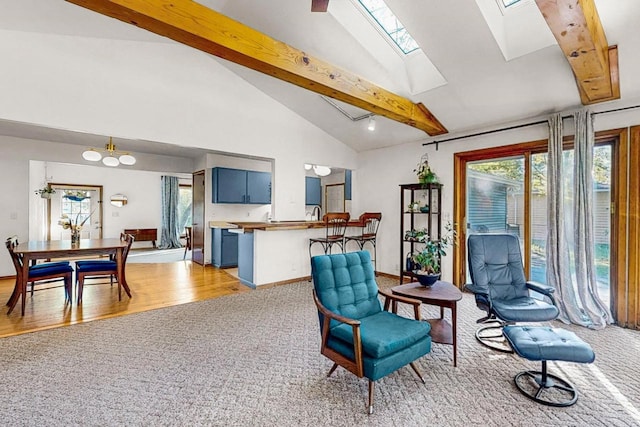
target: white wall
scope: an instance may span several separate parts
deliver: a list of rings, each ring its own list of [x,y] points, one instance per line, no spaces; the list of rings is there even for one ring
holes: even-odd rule
[[[304,163],[330,164],[355,170],[357,157],[354,151],[260,91],[221,65],[222,60],[173,42],[161,43],[46,34],[0,30],[0,57],[4,58],[0,84],[0,119],[136,140],[154,141],[273,160],[273,216],[281,220],[301,218],[304,214]],[[32,145],[23,148],[19,138],[1,138],[0,187],[8,197],[1,202],[0,214],[9,219],[0,222],[0,235],[28,236],[29,197],[28,160],[64,162],[78,155],[60,144]],[[207,159],[199,158],[180,172],[210,169]],[[172,172],[176,170],[171,163],[146,169],[139,155],[140,169]],[[0,258],[0,275],[14,274],[7,258]],[[212,217],[237,214],[211,209]],[[248,214],[259,218],[265,213],[259,209]]]
[[[14,31],[0,31],[0,55],[3,59],[3,77],[0,81],[0,118],[123,138],[150,140],[262,158],[274,159],[273,178],[275,216],[280,219],[295,219],[304,214],[304,163],[329,164],[355,170],[357,156],[354,151],[252,86],[220,64],[220,60],[191,48],[174,43],[159,43],[31,33]]]
[[[48,163],[46,175],[50,177],[54,167],[56,181],[63,178],[88,184],[103,180],[102,184],[111,179],[119,183],[116,187],[124,189],[122,193],[136,194],[143,191],[135,180],[146,173],[157,177],[162,174],[183,175],[193,170],[193,160],[185,158],[150,155],[138,155],[139,162],[135,166],[125,169],[121,167],[114,169],[101,166],[79,165],[79,163],[89,164],[80,157],[84,147],[76,145],[31,140],[0,135],[0,191],[4,196],[0,202],[0,238],[17,235],[20,241],[26,241],[31,237],[29,223],[41,224],[46,213],[41,198],[34,193],[35,189],[44,187],[45,181],[44,161]],[[0,276],[14,275],[15,271],[8,255],[0,257]],[[121,173],[128,173],[133,179],[116,178]],[[135,168],[145,167],[150,170],[143,173]],[[30,170],[30,161],[39,166]],[[105,197],[111,195],[105,191]],[[34,230],[35,235],[40,234]]]
[[[103,238],[117,238],[123,230],[129,228],[155,228],[161,231],[161,176],[166,175],[177,176],[183,184],[191,183],[191,175],[165,172],[131,170],[123,167],[109,168],[94,166],[65,164],[61,163],[31,161],[31,169],[39,169],[44,172],[46,167],[46,176],[49,181],[59,184],[94,185],[101,185],[103,189],[103,201],[102,205],[103,219]],[[110,196],[115,194],[123,194],[127,196],[128,204],[120,208],[112,206],[109,202]],[[41,222],[31,223],[29,229],[30,239],[36,239],[44,234],[44,229],[40,229]],[[40,182],[31,182],[30,186],[32,191],[43,186]],[[46,205],[46,200],[34,196],[37,205]],[[149,242],[134,243],[136,247],[149,246]]]
[[[454,180],[453,159],[454,153],[544,139],[548,138],[548,128],[546,124],[439,144],[438,151],[433,145],[425,147],[420,143],[414,143],[388,148],[363,152],[359,158],[358,180],[353,193],[360,196],[354,200],[354,212],[375,211],[383,211],[383,218],[379,229],[377,250],[378,256],[377,268],[383,272],[397,275],[399,271],[400,256],[399,215],[400,192],[399,185],[418,182],[413,170],[423,154],[428,152],[430,164],[443,185],[442,209],[444,221],[453,219],[453,196]],[[595,131],[632,126],[640,123],[640,110],[631,110],[621,113],[610,113],[595,116]],[[448,255],[443,261],[443,276],[445,280],[452,280],[452,251],[448,250]],[[567,129],[566,134],[572,134],[572,121],[564,121]]]

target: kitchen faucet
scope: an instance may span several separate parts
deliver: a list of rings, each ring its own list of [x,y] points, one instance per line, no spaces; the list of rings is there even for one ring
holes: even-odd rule
[[[314,219],[314,218],[319,221],[321,220],[321,213],[322,211],[320,206],[319,205],[315,205],[312,212],[312,219]],[[317,211],[317,217],[316,214],[316,209]]]

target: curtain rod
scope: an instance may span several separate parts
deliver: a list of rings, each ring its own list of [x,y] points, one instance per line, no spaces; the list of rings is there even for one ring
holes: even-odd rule
[[[438,150],[438,146],[440,143],[452,141],[495,133],[510,130],[522,128],[546,123],[549,122],[546,120],[541,120],[533,122],[527,123],[486,131],[476,133],[468,135],[461,136],[435,141],[427,142],[422,144],[423,146],[436,145],[436,151]],[[640,108],[640,105],[634,105],[636,106],[623,107],[621,108],[591,113],[594,115],[616,112],[638,108]],[[571,115],[562,116],[562,120],[571,117]]]

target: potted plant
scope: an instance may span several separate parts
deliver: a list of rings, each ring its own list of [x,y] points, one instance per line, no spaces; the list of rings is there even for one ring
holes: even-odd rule
[[[437,240],[433,240],[428,237],[424,240],[424,246],[421,251],[414,254],[412,258],[417,268],[414,272],[417,276],[419,282],[424,286],[432,286],[436,281],[440,279],[441,273],[441,258],[446,255],[446,249],[450,246],[456,244],[456,233],[450,222],[445,225],[445,233]]]
[[[419,162],[414,170],[418,178],[419,182],[423,184],[432,183],[437,183],[438,179],[435,173],[431,169],[429,165],[428,158],[425,154]]]
[[[35,191],[35,194],[40,195],[41,198],[48,199],[52,196],[51,195],[56,193],[55,189],[49,186],[46,186],[42,188]]]

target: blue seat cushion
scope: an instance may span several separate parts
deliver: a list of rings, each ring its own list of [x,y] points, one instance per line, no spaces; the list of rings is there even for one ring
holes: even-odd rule
[[[566,361],[580,363],[592,363],[595,359],[595,355],[591,347],[572,332],[559,328],[555,328],[539,326],[511,326],[504,326],[503,333],[511,345],[514,351],[520,356],[529,360],[536,361]]]
[[[34,271],[39,269],[60,266],[68,266],[71,264],[67,261],[60,261],[58,262],[50,262],[38,264],[29,267],[30,271]]]
[[[44,263],[29,267],[29,278],[35,278],[53,275],[63,275],[67,273],[73,272],[73,268],[71,266],[68,262],[54,262],[50,263]]]
[[[381,358],[376,358],[370,357],[363,351],[363,360],[364,376],[375,381],[391,373],[429,353],[431,349],[431,336],[425,335],[424,337],[412,345],[394,353]],[[355,355],[353,351],[353,343],[348,344],[344,341],[330,336],[328,343],[328,347],[347,357],[351,360],[355,360]]]
[[[360,332],[363,352],[372,358],[382,358],[409,347],[428,336],[430,332],[430,323],[406,318],[385,311],[381,311],[373,315],[359,319],[361,323]],[[346,324],[340,324],[330,329],[332,336],[352,345],[353,341],[353,328]]]
[[[90,260],[86,261],[76,261],[76,271],[80,273],[81,272],[87,272],[104,271],[111,270],[115,271],[117,268],[117,264],[115,261],[107,260]]]
[[[499,318],[506,321],[519,322],[540,322],[554,319],[558,316],[559,312],[557,307],[544,301],[530,297],[519,297],[507,300],[495,299],[491,299],[492,308]]]

